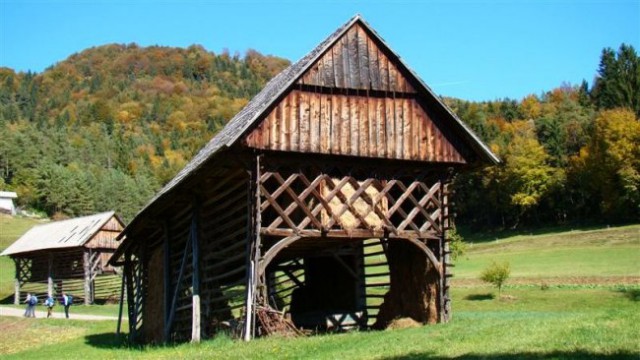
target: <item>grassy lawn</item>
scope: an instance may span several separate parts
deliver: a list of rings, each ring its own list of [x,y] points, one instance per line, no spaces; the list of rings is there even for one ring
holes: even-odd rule
[[[508,261],[511,265],[511,277],[515,279],[525,279],[558,278],[560,282],[568,280],[579,284],[604,282],[611,284],[611,277],[618,282],[638,284],[640,277],[640,224],[622,227],[524,236],[520,235],[503,239],[471,244],[467,253],[456,261],[454,284],[456,280],[477,279],[479,273],[493,261]]]
[[[0,327],[20,329],[19,333],[0,338],[0,351],[7,355],[3,359],[42,358],[64,357],[81,358],[89,356],[108,359],[131,358],[156,359],[191,358],[258,359],[296,359],[300,358],[323,359],[351,358],[356,359],[408,359],[437,358],[498,359],[521,358],[541,359],[562,358],[574,359],[587,358],[637,359],[640,354],[640,346],[637,340],[640,336],[640,289],[558,289],[542,290],[530,288],[508,290],[509,300],[491,299],[492,290],[488,288],[466,288],[453,291],[455,308],[454,317],[449,324],[380,332],[360,332],[293,339],[270,338],[244,343],[221,337],[195,345],[186,344],[164,347],[129,348],[114,335],[115,322],[90,322],[12,318],[0,319]]]
[[[450,323],[416,328],[375,332],[357,332],[292,339],[267,338],[245,343],[220,337],[197,344],[135,347],[126,344],[126,336],[116,337],[116,321],[84,321],[53,319],[0,318],[0,353],[3,359],[85,358],[90,357],[102,359],[139,358],[143,359],[206,358],[243,359],[340,359],[421,359],[425,358],[498,359],[526,358],[531,359],[640,359],[640,225],[579,231],[559,231],[494,239],[482,238],[472,244],[466,254],[456,262],[452,292],[453,302],[453,317]],[[496,298],[496,291],[477,280],[480,272],[493,260],[511,262],[512,275],[503,291],[503,298]],[[0,217],[2,244],[8,245],[36,222],[18,218],[15,223]],[[0,297],[11,296],[13,289],[13,263],[3,256],[0,260]],[[74,305],[71,313],[117,315],[118,305],[91,306]],[[538,285],[547,281],[552,285],[544,290]]]

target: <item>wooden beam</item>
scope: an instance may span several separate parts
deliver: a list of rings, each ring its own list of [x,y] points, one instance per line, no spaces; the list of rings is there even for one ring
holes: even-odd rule
[[[191,342],[200,342],[201,338],[201,314],[200,291],[200,280],[199,251],[198,218],[199,204],[197,199],[194,201],[191,227],[192,269],[192,335]]]
[[[90,250],[85,249],[83,252],[83,257],[84,279],[84,305],[91,305],[91,271],[90,254]]]
[[[119,308],[117,325],[116,334],[120,335],[121,331],[121,327],[123,310],[124,297],[125,285],[126,278],[124,272],[122,275],[121,287],[120,290]]]
[[[170,333],[165,330],[169,327],[169,322],[171,307],[171,257],[170,234],[170,227],[167,219],[163,225],[164,229],[163,250],[163,326],[163,339],[165,343],[169,341],[169,337]]]

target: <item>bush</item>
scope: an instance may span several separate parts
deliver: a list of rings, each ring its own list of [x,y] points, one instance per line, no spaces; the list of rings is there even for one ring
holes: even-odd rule
[[[467,249],[467,243],[464,242],[464,238],[454,229],[447,232],[447,236],[450,242],[449,247],[451,253],[451,257],[453,260],[457,260],[457,258],[465,254]]]
[[[489,283],[497,287],[500,295],[502,286],[510,276],[510,265],[508,262],[500,263],[494,261],[494,262],[481,273],[480,279],[485,282]]]

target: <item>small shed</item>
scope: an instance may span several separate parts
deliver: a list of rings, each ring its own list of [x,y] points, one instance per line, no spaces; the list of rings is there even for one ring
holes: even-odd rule
[[[196,341],[223,331],[233,331],[246,340],[287,328],[278,322],[289,318],[295,327],[323,331],[342,331],[352,328],[384,328],[396,317],[410,317],[422,323],[446,322],[450,315],[448,230],[452,223],[450,183],[457,172],[473,166],[499,163],[499,159],[428,87],[359,15],[344,24],[305,56],[275,77],[145,206],[121,234],[122,243],[110,262],[124,264],[128,303],[130,340],[143,342]]]
[[[116,268],[107,263],[117,247],[116,238],[124,228],[124,222],[114,212],[110,211],[89,216],[81,217],[34,226],[0,254],[2,256],[10,256],[15,264],[15,288],[14,303],[19,304],[21,300],[21,291],[58,296],[64,291],[84,300],[85,304],[93,303],[96,298],[105,299],[111,297],[117,297],[120,283],[117,279],[106,275],[116,275]]]
[[[0,213],[4,213],[12,215],[16,215],[16,208],[13,200],[17,198],[17,194],[14,192],[0,191]]]

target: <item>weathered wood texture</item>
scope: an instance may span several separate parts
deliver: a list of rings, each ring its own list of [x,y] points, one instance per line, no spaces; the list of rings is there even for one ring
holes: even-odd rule
[[[442,125],[425,110],[409,80],[378,46],[362,27],[356,24],[308,70],[245,139],[246,145],[258,149],[344,155],[366,157],[464,164],[468,162],[463,155],[467,151],[460,142],[441,130]]]
[[[367,157],[453,163],[465,163],[466,161],[456,147],[452,144],[415,99],[407,98],[387,98],[369,97],[365,95],[334,95],[293,90],[266,118],[246,139],[247,145],[258,149],[345,155]]]
[[[382,51],[378,44],[360,24],[355,24],[340,38],[336,44],[323,54],[319,60],[301,77],[300,83],[306,85],[367,90],[410,93],[416,92],[400,72],[394,61],[390,60],[388,54]]]

